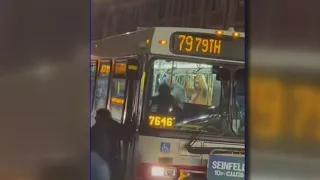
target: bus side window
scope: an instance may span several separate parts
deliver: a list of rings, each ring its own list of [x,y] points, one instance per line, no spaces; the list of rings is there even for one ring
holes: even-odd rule
[[[94,112],[101,108],[105,108],[106,106],[107,96],[109,81],[109,70],[107,69],[110,69],[110,61],[104,61],[99,64],[99,66],[100,66],[98,74],[96,78],[95,85],[93,101],[93,106],[92,111]]]
[[[212,95],[213,93],[212,98],[212,104],[214,107],[218,107],[220,103],[221,97],[221,82],[217,80],[216,81],[216,76],[214,73],[213,77],[212,81],[213,81],[212,85],[213,83]]]
[[[158,89],[163,80],[161,79],[161,75],[160,74],[156,74],[155,80],[156,78],[155,92],[153,93],[158,94]]]
[[[125,97],[125,92],[126,80],[125,76],[126,70],[125,72],[126,62],[117,62],[115,66],[115,69],[111,80],[111,84],[110,91],[111,89],[110,95],[111,93],[110,100],[110,106],[109,108],[111,113],[114,120],[120,123],[122,119],[123,112],[123,108]]]

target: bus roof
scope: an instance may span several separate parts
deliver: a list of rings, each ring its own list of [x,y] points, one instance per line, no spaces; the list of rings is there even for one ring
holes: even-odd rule
[[[211,59],[214,57],[209,57],[194,55],[191,56],[187,54],[178,54],[174,53],[170,47],[172,40],[172,34],[179,32],[188,33],[203,34],[208,35],[213,37],[217,32],[223,32],[224,36],[232,37],[235,32],[232,30],[224,31],[212,29],[190,28],[168,27],[155,27],[136,31],[110,37],[95,41],[92,42],[92,55],[91,53],[93,59],[106,59],[127,56],[146,54],[150,53],[153,54],[174,56],[183,57],[194,57],[204,59]],[[244,44],[245,46],[244,40],[245,34],[241,32],[236,32],[239,37],[236,45],[228,46],[229,49],[224,52],[227,52],[228,58],[222,58],[220,59],[243,61],[244,63]],[[159,42],[164,42],[168,44],[164,45]]]

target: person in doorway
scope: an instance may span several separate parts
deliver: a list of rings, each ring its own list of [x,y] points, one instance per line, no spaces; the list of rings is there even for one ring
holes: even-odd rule
[[[96,112],[96,116],[95,118],[96,122],[91,130],[91,149],[92,153],[97,153],[106,163],[110,169],[111,173],[111,176],[114,176],[114,172],[118,169],[119,165],[119,153],[118,144],[120,140],[129,140],[132,135],[134,135],[136,128],[135,124],[131,123],[123,124],[117,123],[119,122],[114,121],[109,110],[105,108],[101,108]]]
[[[186,97],[186,92],[182,85],[179,84],[174,82],[172,78],[172,77],[171,73],[167,73],[166,76],[166,83],[171,89],[171,93],[176,100],[180,102],[178,103],[182,103],[186,102],[187,98]]]

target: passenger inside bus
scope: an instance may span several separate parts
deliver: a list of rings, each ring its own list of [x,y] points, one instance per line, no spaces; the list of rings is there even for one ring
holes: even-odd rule
[[[169,101],[168,104],[173,101],[168,98],[159,98],[160,88],[163,84],[167,84],[171,86],[171,95],[175,97],[176,101],[173,102],[178,105],[174,106],[179,108],[175,110],[169,113],[174,116],[176,125],[182,123],[193,124],[199,126],[209,120],[201,117],[207,116],[213,112],[213,109],[218,108],[221,98],[222,85],[220,80],[216,78],[216,74],[212,70],[213,66],[208,64],[203,64],[181,61],[177,61],[155,60],[152,88],[152,93],[153,105],[156,98],[160,99],[163,101]],[[150,106],[150,113],[160,112],[155,110],[155,106]],[[162,115],[168,115],[164,110]]]
[[[182,109],[180,102],[179,102],[171,95],[171,91],[170,87],[166,84],[161,84],[159,87],[158,91],[159,93],[157,96],[153,97],[152,96],[151,107],[151,112],[155,113],[166,114],[170,114]]]
[[[186,102],[187,98],[186,100],[186,92],[183,86],[179,84],[172,79],[172,76],[170,72],[167,72],[165,77],[166,79],[165,78],[165,82],[171,89],[171,93],[174,97],[177,100],[181,103],[182,103]]]
[[[190,98],[189,102],[194,104],[207,105],[211,104],[211,99],[213,97],[208,97],[209,95],[208,90],[209,90],[206,82],[206,78],[201,74],[196,74],[194,78],[194,83],[193,88],[190,88],[189,82],[186,78],[185,83],[185,88],[187,93]],[[210,102],[208,102],[209,100]]]

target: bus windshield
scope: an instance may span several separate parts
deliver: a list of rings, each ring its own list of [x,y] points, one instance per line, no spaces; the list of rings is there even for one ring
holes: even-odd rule
[[[150,128],[171,129],[181,131],[197,131],[201,130],[210,133],[220,133],[226,130],[227,126],[228,102],[230,85],[229,80],[225,77],[230,77],[230,71],[221,67],[213,67],[213,65],[196,62],[178,61],[173,61],[161,59],[154,60],[152,69],[153,75],[153,80],[151,84],[151,98],[149,102],[149,117],[148,124]]]

